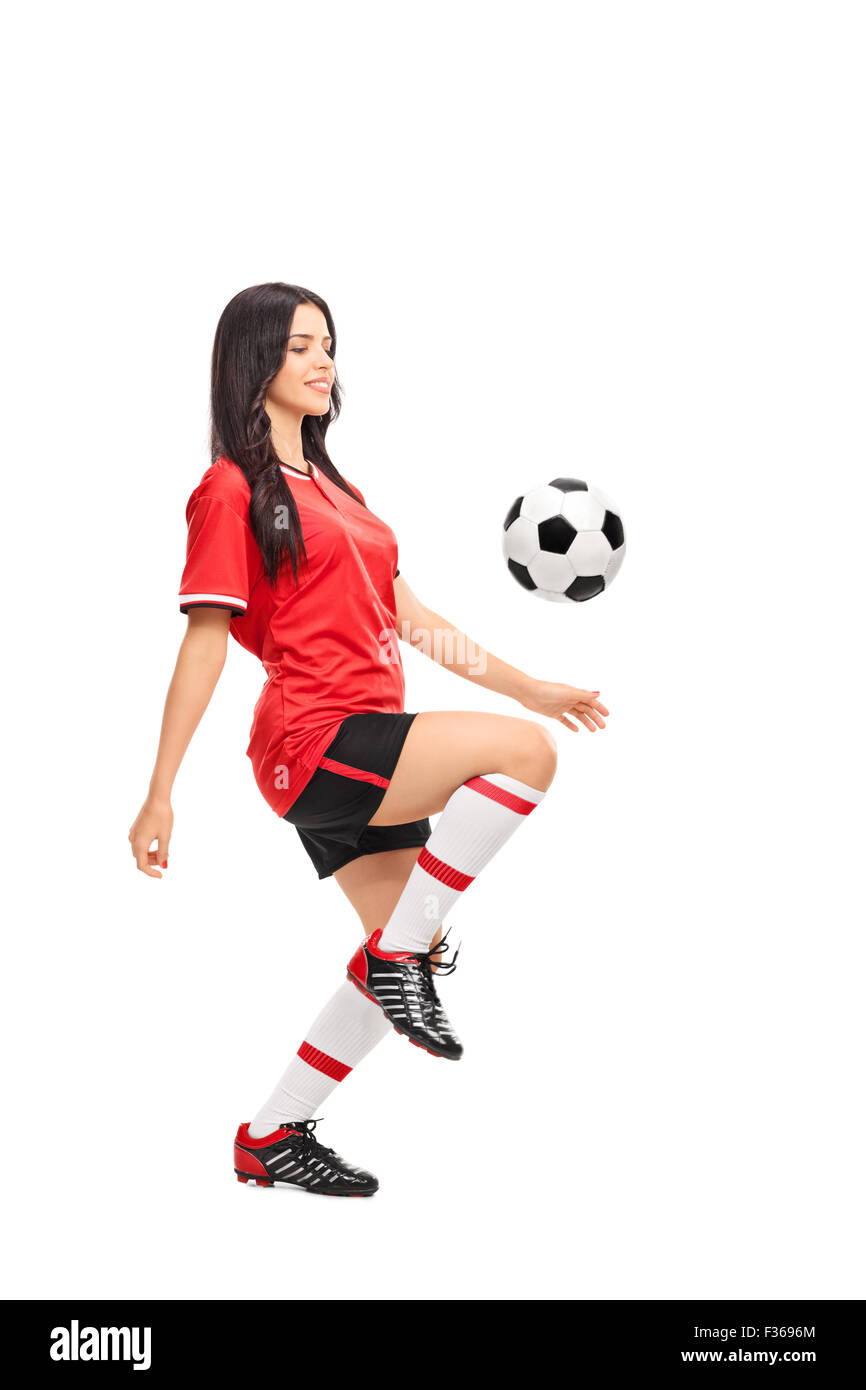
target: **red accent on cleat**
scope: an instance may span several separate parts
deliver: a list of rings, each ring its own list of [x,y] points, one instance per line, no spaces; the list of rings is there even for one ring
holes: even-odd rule
[[[350,960],[347,970],[350,979],[357,983],[365,984],[367,980],[367,963],[363,942],[357,949],[355,953]]]
[[[400,951],[390,952],[381,948],[379,944],[384,928],[378,928],[367,938],[364,944],[373,955],[383,960],[402,961],[409,961],[418,959],[412,951]]]
[[[267,1175],[267,1170],[260,1160],[247,1152],[236,1143],[234,1147],[234,1165],[236,1169],[251,1176],[260,1175]]]
[[[235,1176],[237,1176],[237,1180],[241,1183],[246,1184],[248,1180],[244,1175],[239,1173]]]
[[[262,1186],[266,1186],[271,1185],[269,1181],[264,1179],[260,1179],[256,1178],[256,1185]]]
[[[354,984],[356,988],[380,1008],[382,1007],[380,1001],[355,978],[352,974],[347,971],[347,979]]]
[[[235,1142],[247,1147],[260,1148],[266,1147],[292,1136],[301,1132],[293,1130],[276,1130],[268,1135],[254,1138],[249,1135],[249,1121],[239,1125]]]

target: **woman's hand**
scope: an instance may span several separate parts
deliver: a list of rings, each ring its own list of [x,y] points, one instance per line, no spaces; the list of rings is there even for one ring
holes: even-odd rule
[[[564,684],[540,681],[533,681],[527,694],[521,698],[520,703],[532,711],[558,720],[571,730],[578,731],[578,726],[566,716],[574,716],[592,732],[605,727],[605,720],[600,716],[607,716],[610,712],[597,698],[599,691],[587,691]]]
[[[169,801],[148,796],[129,832],[129,839],[137,867],[148,876],[162,878],[162,874],[156,866],[167,868],[169,842],[173,825],[173,813]],[[157,851],[149,848],[155,838],[157,842]]]

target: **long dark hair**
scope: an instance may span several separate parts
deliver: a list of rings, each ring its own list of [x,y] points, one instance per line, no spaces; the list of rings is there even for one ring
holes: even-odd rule
[[[211,462],[224,455],[241,469],[251,489],[249,516],[251,529],[261,552],[265,573],[272,584],[288,558],[297,584],[299,558],[307,559],[297,507],[273,445],[265,401],[269,385],[284,364],[294,311],[300,303],[316,304],[326,319],[331,340],[330,356],[336,357],[336,330],[326,301],[313,292],[293,284],[270,282],[243,289],[230,300],[220,316],[215,335],[211,365]],[[335,374],[327,415],[303,417],[301,432],[304,457],[316,464],[327,477],[348,494],[361,501],[330,460],[325,445],[326,430],[341,411],[341,391]],[[278,528],[276,507],[284,507],[288,525]]]

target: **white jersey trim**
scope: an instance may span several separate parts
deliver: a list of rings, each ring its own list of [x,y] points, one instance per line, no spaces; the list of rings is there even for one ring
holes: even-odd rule
[[[196,593],[194,594],[179,594],[179,600],[181,604],[208,601],[224,603],[247,610],[247,602],[236,597],[217,594],[206,594]]]
[[[294,477],[303,480],[310,480],[311,475],[304,473],[300,470],[280,465],[282,471],[288,476]],[[312,473],[312,477],[318,477],[318,470],[314,464],[311,464]]]

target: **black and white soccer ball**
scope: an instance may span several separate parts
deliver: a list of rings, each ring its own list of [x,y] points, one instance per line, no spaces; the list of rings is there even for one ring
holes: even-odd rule
[[[625,533],[619,510],[597,487],[577,479],[560,477],[545,485],[538,485],[514,501],[504,521],[503,550],[510,571],[520,585],[538,596],[556,602],[582,602],[599,594],[614,581],[625,554]]]

